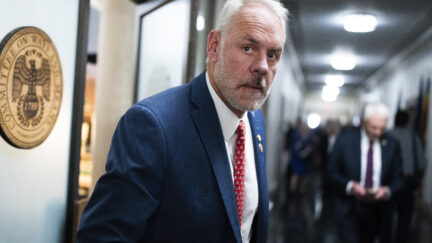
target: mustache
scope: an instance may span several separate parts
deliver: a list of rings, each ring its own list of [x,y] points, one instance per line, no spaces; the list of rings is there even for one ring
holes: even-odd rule
[[[265,78],[260,77],[256,77],[249,80],[244,81],[238,85],[240,86],[238,87],[251,87],[257,89],[258,89],[262,92],[264,92],[267,86],[266,87],[266,83],[264,79]]]

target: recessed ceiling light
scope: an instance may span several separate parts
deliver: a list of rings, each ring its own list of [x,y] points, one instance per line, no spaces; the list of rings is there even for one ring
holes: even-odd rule
[[[198,15],[196,24],[196,28],[198,31],[202,31],[204,29],[205,25],[205,19],[202,15]]]
[[[345,30],[350,32],[363,33],[370,32],[374,31],[377,25],[377,20],[375,16],[368,14],[352,14],[345,16],[343,25]]]
[[[329,86],[327,85],[323,87],[322,92],[322,99],[325,101],[330,102],[334,102],[339,94],[339,88],[335,86]]]
[[[321,118],[318,114],[314,113],[313,113],[309,115],[307,119],[307,123],[309,127],[309,128],[313,129],[317,128],[320,124],[321,120]]]
[[[345,81],[344,77],[341,75],[326,75],[325,79],[325,83],[330,86],[333,86],[340,87],[344,85]]]
[[[345,54],[341,55],[336,55],[332,58],[331,63],[332,67],[337,70],[352,70],[356,65],[356,63],[354,59],[351,55]]]

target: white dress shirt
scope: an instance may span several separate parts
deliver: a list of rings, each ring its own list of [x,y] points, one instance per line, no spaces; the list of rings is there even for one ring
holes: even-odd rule
[[[382,163],[380,140],[376,139],[373,143],[373,174],[372,179],[373,185],[372,189],[375,191],[377,190],[381,183],[380,179]],[[365,186],[365,182],[367,162],[367,157],[369,146],[369,139],[364,130],[362,128],[361,137],[361,181],[360,181],[362,186]]]
[[[247,115],[247,111],[240,119],[224,104],[211,85],[209,79],[207,71],[206,73],[206,83],[216,108],[217,113],[222,129],[232,177],[234,182],[234,168],[233,170],[234,156],[235,144],[237,137],[236,130],[241,120],[245,123],[246,128],[245,135],[245,159],[245,196],[243,214],[241,229],[242,242],[246,243],[250,242],[251,234],[251,228],[256,211],[258,207],[258,187],[255,163],[253,143],[250,125]]]
[[[382,162],[381,151],[380,140],[376,139],[373,143],[373,174],[372,179],[373,185],[372,189],[375,191],[378,189],[381,183],[381,172]],[[364,188],[365,182],[367,162],[367,155],[369,147],[369,138],[363,128],[361,131],[361,172],[360,183]],[[351,189],[354,181],[350,181],[346,186],[346,190],[347,194],[351,194]]]

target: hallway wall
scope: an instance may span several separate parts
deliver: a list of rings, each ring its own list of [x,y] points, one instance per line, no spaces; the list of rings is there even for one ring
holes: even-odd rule
[[[105,173],[105,168],[106,160],[113,134],[119,119],[133,103],[134,98],[135,76],[134,78],[136,52],[135,45],[135,17],[136,5],[130,1],[120,0],[105,0],[101,2],[101,6],[98,41],[98,58],[96,74],[95,93],[95,115],[92,127],[92,138],[93,164],[92,184],[90,191],[92,192],[95,184],[101,175]]]
[[[303,97],[302,93],[303,85],[303,77],[299,68],[296,54],[291,41],[288,36],[285,47],[274,81],[271,92],[263,109],[266,118],[267,136],[267,171],[268,187],[270,194],[275,193],[279,184],[281,175],[284,171],[287,162],[282,154],[284,143],[285,133],[288,127],[288,123],[294,124],[299,114],[299,108]]]
[[[75,63],[79,1],[56,0],[31,1],[27,0],[0,0],[1,11],[0,20],[0,38],[2,39],[11,31],[16,28],[26,26],[35,26],[47,33],[56,47],[61,63],[63,78],[63,91],[60,112],[55,125],[47,139],[40,145],[31,149],[18,149],[8,144],[4,139],[0,138],[0,242],[63,242],[64,238],[66,211],[67,187],[69,168],[69,155],[71,123],[75,72]]]
[[[190,3],[185,0],[181,0],[167,4],[160,8],[150,13],[146,14],[142,21],[140,41],[138,78],[137,95],[137,100],[141,100],[155,94],[172,87],[180,85],[184,83],[185,73],[189,26],[190,16],[189,18]],[[176,41],[171,40],[176,39]]]

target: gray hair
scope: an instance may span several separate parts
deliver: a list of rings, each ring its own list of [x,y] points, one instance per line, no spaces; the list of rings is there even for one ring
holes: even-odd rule
[[[367,120],[368,119],[372,116],[377,116],[383,118],[389,118],[390,113],[388,108],[385,104],[378,102],[374,102],[376,103],[370,103],[366,105],[363,114],[363,120]]]
[[[227,30],[232,17],[243,7],[248,4],[255,3],[262,4],[270,10],[274,12],[280,21],[284,30],[286,30],[286,24],[288,17],[288,11],[279,0],[227,0],[224,5],[219,15],[217,20],[215,29],[223,34]]]

